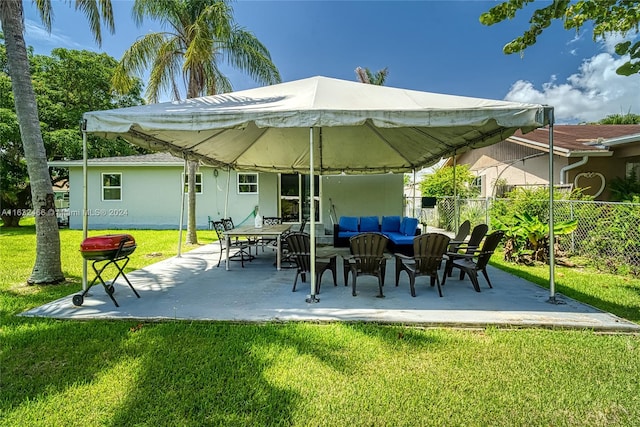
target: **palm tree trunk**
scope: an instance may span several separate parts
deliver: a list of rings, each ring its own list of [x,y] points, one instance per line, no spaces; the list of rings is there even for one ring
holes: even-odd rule
[[[5,0],[0,3],[0,21],[4,33],[9,71],[11,77],[16,109],[30,182],[36,229],[36,260],[31,275],[26,282],[33,284],[56,283],[64,281],[64,276],[61,270],[60,239],[55,208],[55,199],[49,174],[46,154],[42,137],[38,115],[38,111],[32,84],[24,36],[22,0]]]
[[[188,208],[187,231],[186,244],[197,244],[198,242],[196,230],[196,172],[198,168],[198,162],[194,161],[188,161]]]

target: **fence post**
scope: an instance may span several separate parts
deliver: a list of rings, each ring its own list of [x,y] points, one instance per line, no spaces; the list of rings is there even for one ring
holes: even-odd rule
[[[575,229],[571,234],[571,251],[572,253],[575,252]],[[574,218],[574,203],[573,201],[569,201],[570,205],[570,220],[573,220]]]
[[[489,212],[490,204],[490,199],[489,197],[485,197],[485,224],[489,225],[490,221],[490,216]]]

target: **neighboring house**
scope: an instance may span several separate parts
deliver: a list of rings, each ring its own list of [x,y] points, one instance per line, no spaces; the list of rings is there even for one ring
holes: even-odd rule
[[[184,174],[184,161],[167,153],[156,153],[147,155],[90,159],[87,167],[89,229],[123,228],[178,229],[182,196],[182,181]],[[196,179],[197,203],[196,223],[198,228],[203,229],[209,227],[209,219],[216,220],[225,216],[232,217],[236,224],[252,220],[257,206],[262,216],[281,216],[286,222],[299,223],[303,216],[308,217],[308,203],[299,203],[308,199],[308,175],[247,172],[228,171],[201,165]],[[332,205],[336,215],[403,215],[403,173],[361,176],[341,175],[316,177],[316,221],[326,230],[332,230],[335,217],[330,214]],[[49,166],[69,168],[69,228],[82,229],[83,189],[83,161],[51,161]],[[186,224],[187,195],[184,193],[184,228]]]
[[[611,194],[609,186],[612,179],[633,176],[640,178],[640,125],[555,125],[553,134],[554,154],[553,184],[573,188],[583,188],[585,194],[593,195],[597,200],[609,200]],[[478,177],[475,184],[479,186],[482,197],[500,196],[505,189],[522,186],[537,186],[549,184],[549,128],[540,128],[526,134],[518,132],[504,141],[488,147],[472,150],[456,157],[457,164],[469,164],[470,168]],[[453,164],[452,159],[448,160],[447,165]]]

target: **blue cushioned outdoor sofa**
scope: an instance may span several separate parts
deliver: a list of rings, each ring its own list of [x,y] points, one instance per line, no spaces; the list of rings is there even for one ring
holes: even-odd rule
[[[338,224],[334,224],[334,229],[333,238],[335,247],[348,247],[350,237],[363,232],[379,232],[385,235],[389,238],[389,250],[393,252],[399,252],[411,255],[413,251],[413,238],[421,233],[418,227],[418,219],[414,218],[395,216],[383,216],[380,224],[378,216],[367,216],[359,217],[341,216]]]

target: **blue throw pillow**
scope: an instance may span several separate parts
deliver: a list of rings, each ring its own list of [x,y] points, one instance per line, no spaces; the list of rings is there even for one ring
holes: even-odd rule
[[[378,216],[368,216],[366,217],[360,217],[360,232],[376,232],[380,231],[379,229]]]
[[[357,232],[358,230],[358,218],[356,217],[346,217],[342,216],[344,217],[340,217],[339,224],[339,231],[346,231]]]
[[[401,221],[400,216],[383,216],[382,221],[381,232],[399,232],[400,230]]]
[[[403,227],[401,226],[400,232],[405,235],[410,236],[416,235],[415,234],[418,224],[418,219],[416,218],[411,218],[405,217],[403,220]]]

